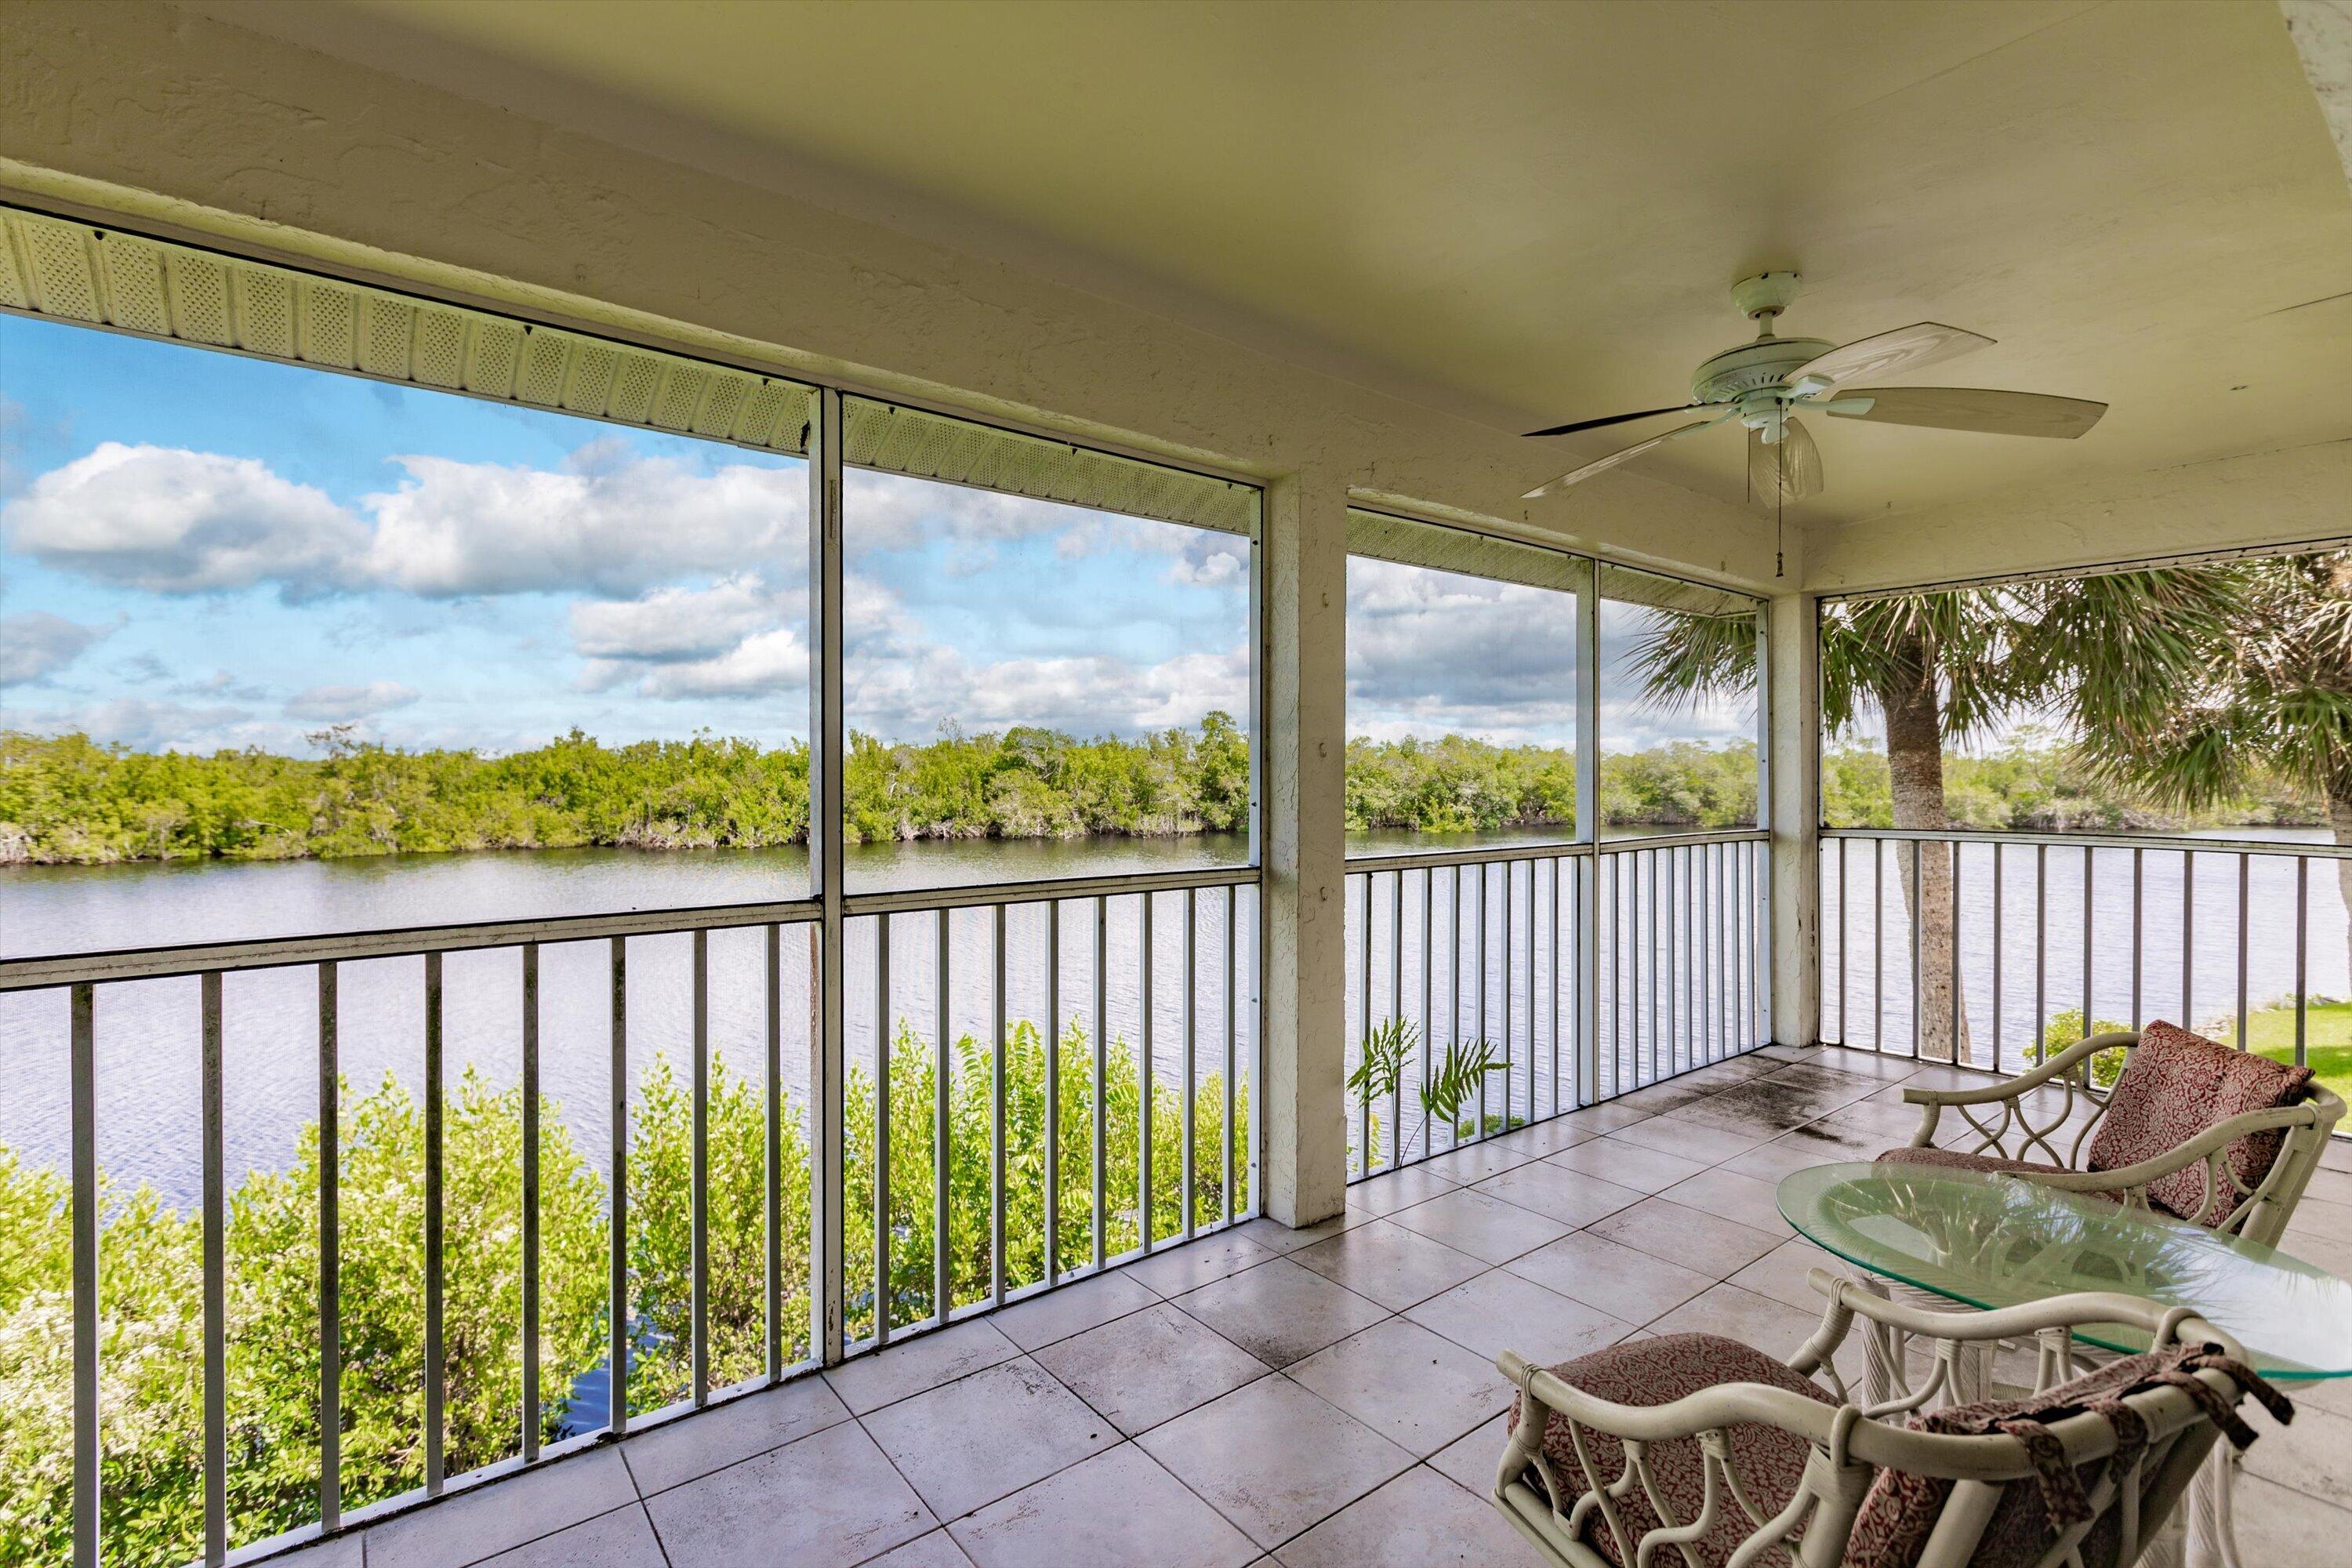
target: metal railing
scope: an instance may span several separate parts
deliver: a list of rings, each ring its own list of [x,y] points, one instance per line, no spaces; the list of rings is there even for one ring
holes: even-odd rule
[[[1243,868],[847,896],[841,904],[853,1062],[830,1090],[843,1114],[796,1121],[783,1043],[808,1017],[809,1086],[826,1083],[813,1006],[787,997],[787,930],[823,931],[818,900],[327,934],[0,961],[0,992],[62,991],[69,1037],[73,1537],[76,1562],[100,1560],[101,1253],[109,1217],[100,1166],[100,1002],[116,988],[193,977],[200,1043],[204,1562],[216,1564],[247,1542],[230,1540],[227,1188],[223,976],[255,970],[315,976],[311,1037],[271,1044],[316,1053],[318,1489],[309,1517],[271,1521],[273,1538],[331,1533],[441,1494],[448,1485],[447,1253],[450,1083],[447,954],[510,952],[520,971],[520,1312],[514,1323],[522,1368],[506,1465],[526,1465],[777,1381],[808,1364],[853,1288],[871,1297],[847,1354],[1055,1286],[1257,1212],[1256,869]],[[415,1489],[354,1504],[343,1479],[345,1300],[342,1288],[345,974],[359,963],[407,965],[421,994],[422,1429]],[[602,1419],[551,1436],[541,1394],[542,954],[561,951],[570,983],[564,1003],[602,1012],[609,1085],[601,1191],[606,1235]],[[632,948],[682,936],[689,946],[684,1041],[690,1058],[690,1290],[685,1396],[649,1410],[631,1379],[646,1349],[639,1260],[631,1256],[632,1058]],[[712,994],[714,934],[732,932],[756,950],[762,1342],[756,1376],[715,1387],[712,1302]],[[809,1193],[838,1206],[854,1179],[871,1190],[870,1256],[833,1272],[811,1225],[805,1278],[786,1243],[786,1124],[807,1142]],[[974,1290],[952,1238],[953,1094],[971,1070],[984,1074],[989,1104],[984,1285]],[[892,1125],[893,1092],[914,1069],[899,1044],[914,1041],[928,1079],[926,1193],[909,1194],[891,1150],[913,1146],[914,1128]],[[1029,1163],[1043,1138],[1043,1237],[1008,1235],[1014,1167]],[[1033,1036],[1043,1050],[1043,1126],[1024,1121],[1007,1072]],[[910,1242],[895,1219],[918,1196],[927,1209],[928,1289],[897,1290]],[[1132,1125],[1108,1109],[1125,1054],[1140,1091]],[[1080,1121],[1076,1246],[1064,1123],[1075,1107]],[[1131,1225],[1118,1210],[1129,1165],[1138,1188]],[[1176,1120],[1155,1146],[1154,1104]],[[803,1321],[787,1305],[805,1288]]]
[[[1825,1041],[2009,1073],[2032,1066],[2045,1052],[2104,1027],[2136,1028],[2158,1016],[2242,1047],[2306,1062],[2314,1001],[2349,994],[2344,899],[2312,888],[2312,866],[2341,868],[2352,848],[2288,840],[2140,836],[1828,829],[1822,833],[1821,973]],[[1937,918],[1912,919],[1923,902]]]
[[[1356,1181],[1633,1090],[1769,1042],[1768,833],[1744,831],[1351,858],[1346,879],[1349,959],[1349,1177]]]

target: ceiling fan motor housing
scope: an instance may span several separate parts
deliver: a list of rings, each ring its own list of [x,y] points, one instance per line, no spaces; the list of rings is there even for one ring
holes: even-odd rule
[[[1719,353],[1696,367],[1691,385],[1694,404],[1717,404],[1738,401],[1748,394],[1780,387],[1790,374],[1835,346],[1824,340],[1808,338],[1763,338]]]

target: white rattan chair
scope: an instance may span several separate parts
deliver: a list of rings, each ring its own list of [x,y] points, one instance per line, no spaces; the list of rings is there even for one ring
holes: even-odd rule
[[[1829,1300],[1822,1328],[1785,1366],[1736,1342],[1696,1334],[1628,1342],[1548,1372],[1507,1352],[1496,1363],[1521,1393],[1491,1500],[1549,1562],[1570,1568],[1750,1568],[1767,1563],[1838,1568],[1852,1548],[1872,1563],[1945,1568],[2128,1568],[2166,1529],[2193,1474],[2225,1426],[2236,1441],[2252,1440],[2233,1412],[2249,1388],[2284,1417],[2284,1402],[2235,1363],[2240,1347],[2189,1311],[2118,1295],[2078,1294],[1992,1312],[1931,1315],[1868,1293],[1850,1280],[1816,1269],[1811,1280]],[[1857,1403],[1832,1360],[1856,1318],[1956,1346],[2014,1338],[2040,1341],[2038,1389],[2047,1424],[1958,1410],[1906,1422],[1947,1386],[1948,1363],[1903,1397],[1871,1407]],[[2104,1370],[2105,1388],[2072,1381],[2069,1329],[2089,1322],[2132,1323],[2149,1334],[2157,1352]],[[1631,1401],[1603,1397],[1606,1388],[1640,1394]]]
[[[1946,1110],[1964,1120],[1973,1134],[1944,1148],[1977,1168],[2005,1168],[2054,1188],[2108,1196],[2126,1205],[2150,1207],[2150,1189],[2168,1177],[2202,1165],[2203,1202],[2188,1214],[2206,1216],[2215,1229],[2275,1246],[2347,1108],[2342,1099],[2315,1081],[2294,1103],[2236,1115],[2207,1127],[2159,1155],[2110,1170],[2087,1169],[2085,1160],[2098,1128],[2114,1103],[2112,1090],[2096,1090],[2092,1082],[2092,1059],[2109,1050],[2135,1051],[2142,1038],[2137,1031],[2092,1035],[2025,1074],[1976,1089],[1906,1089],[1903,1099],[1924,1109],[1910,1144],[1913,1163],[1933,1163]],[[2251,1183],[2242,1179],[2227,1156],[2240,1139],[2277,1131],[2281,1143],[2268,1168]]]

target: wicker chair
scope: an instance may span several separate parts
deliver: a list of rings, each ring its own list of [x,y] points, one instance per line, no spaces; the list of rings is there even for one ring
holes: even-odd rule
[[[2277,1246],[2346,1109],[2342,1099],[2315,1080],[2299,1083],[2220,1045],[2159,1022],[2141,1031],[2093,1035],[2025,1074],[1974,1090],[1906,1089],[1904,1099],[1922,1108],[1922,1119],[1907,1148],[1887,1151],[1879,1159],[1917,1166],[2005,1171],[2048,1186],[2165,1212],[2267,1246]],[[2286,1102],[2229,1114],[2229,1094],[2196,1095],[2199,1103],[2170,1107],[2133,1104],[2134,1091],[2166,1093],[2161,1078],[2150,1090],[2133,1073],[2144,1037],[2229,1069],[2241,1067],[2293,1093]],[[2223,1449],[2197,1479],[2190,1519],[2194,1561],[2239,1568],[2232,1521],[2237,1455]],[[1866,1397],[1883,1401],[1903,1384],[1910,1335],[1889,1327],[1867,1337]],[[1994,1344],[1965,1346],[1954,1361],[1945,1394],[1955,1400],[1977,1400],[1993,1390]],[[1864,1279],[1863,1288],[1940,1317],[1951,1304],[1899,1282]],[[2093,1059],[2112,1049],[2127,1053],[2126,1072],[2104,1091],[2094,1084]],[[1947,1110],[1965,1121],[1969,1134],[1948,1146],[1937,1146]],[[2134,1119],[2134,1138],[2100,1137],[2120,1114]],[[2128,1143],[2133,1156],[2117,1163],[2116,1149]]]
[[[2111,1089],[2100,1092],[2091,1083],[2093,1058],[2110,1049],[2136,1053],[2143,1039],[2139,1031],[2093,1035],[2025,1074],[1974,1090],[1905,1089],[1905,1101],[1923,1107],[1922,1120],[1907,1148],[1880,1156],[1913,1163],[2008,1171],[2059,1189],[2106,1196],[2126,1205],[2160,1207],[2264,1245],[2276,1245],[2346,1108],[2343,1100],[2315,1081],[2306,1082],[2294,1102],[2232,1115],[2200,1125],[2193,1110],[2182,1121],[2194,1131],[2166,1150],[2126,1164],[2096,1169],[2097,1131],[2133,1083],[2129,1066]],[[2249,1175],[2242,1156],[2231,1157],[2242,1140],[2273,1141],[2278,1145],[2266,1167]],[[1948,1148],[1937,1146],[1945,1110],[1958,1114],[1975,1136]],[[2224,1048],[2174,1029],[2180,1037],[2224,1053]],[[2195,1201],[2165,1203],[2168,1191],[2178,1198],[2185,1186]],[[2184,1174],[2201,1166],[2201,1181]],[[2171,1026],[2152,1025],[2150,1036]]]
[[[1815,1269],[1811,1281],[1829,1300],[1822,1328],[1785,1366],[1736,1342],[1696,1334],[1629,1342],[1548,1372],[1506,1352],[1496,1364],[1520,1391],[1491,1500],[1547,1559],[1566,1568],[1748,1568],[1770,1563],[1824,1568],[1862,1561],[1882,1568],[2129,1568],[2160,1534],[2218,1435],[2252,1441],[2234,1410],[2248,1391],[2285,1419],[2284,1403],[2241,1364],[2238,1346],[2191,1313],[2132,1297],[2082,1293],[1994,1312],[1930,1315],[1862,1290],[1852,1281]],[[2037,1338],[2042,1346],[2036,1393],[2023,1403],[1916,1415],[1946,1384],[1940,1373],[1894,1402],[1859,1405],[1832,1360],[1855,1318],[1958,1344]],[[2072,1381],[2069,1329],[2088,1322],[2131,1322],[2149,1334],[2154,1352]]]

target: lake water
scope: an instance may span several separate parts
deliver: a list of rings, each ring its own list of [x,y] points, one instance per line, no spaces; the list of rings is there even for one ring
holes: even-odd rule
[[[590,849],[290,862],[13,868],[0,872],[0,948],[6,955],[790,898],[807,887],[803,850],[668,853]],[[97,1000],[100,1163],[117,1181],[148,1181],[182,1204],[199,1187],[198,983],[193,978],[102,986]],[[229,1171],[283,1165],[317,1106],[315,971],[233,973],[223,979],[226,1129]],[[925,842],[853,850],[852,889],[954,886],[1244,863],[1247,843],[1236,835],[1174,839]],[[605,942],[549,945],[541,956],[541,1081],[594,1163],[605,1143],[610,1042]],[[1502,874],[1489,883],[1484,994],[1496,1035],[1509,985],[1516,1107],[1549,1105],[1549,871],[1531,887],[1524,868],[1511,881],[1512,952],[1501,951]],[[67,1161],[67,998],[46,993],[0,996],[0,1044],[10,1067],[0,1100],[0,1142],[38,1165]],[[410,957],[341,965],[341,1066],[356,1093],[394,1076],[413,1089],[422,1081],[423,962]],[[520,1079],[520,958],[513,951],[446,954],[443,1014],[451,1081],[469,1063],[499,1086]],[[628,1051],[633,1075],[661,1056],[683,1068],[692,1039],[691,938],[633,938],[629,949]],[[761,1059],[766,1004],[762,932],[739,930],[709,935],[709,1040],[719,1060],[748,1072]],[[2197,867],[2194,1010],[2200,1020],[2235,1005],[2237,880],[2234,858],[2207,854]],[[2294,864],[2258,858],[2251,866],[2249,991],[2254,1005],[2294,989]],[[2143,1016],[2178,1011],[2181,916],[2179,855],[2152,851],[2143,857]],[[1178,1082],[1185,1032],[1183,894],[1154,900],[1150,1032],[1156,1073]],[[2094,976],[2101,1016],[2129,1018],[2130,850],[2096,851]],[[2033,852],[2013,847],[2006,852],[2003,1037],[2011,1062],[2033,1029]],[[1192,1036],[1199,1074],[1221,1071],[1224,1052],[1226,890],[1202,889],[1195,900]],[[2081,849],[2049,850],[2047,1009],[2075,1005],[2081,991]],[[892,918],[889,1013],[928,1038],[937,1015],[937,915]],[[985,1037],[991,1029],[992,915],[977,910],[950,917],[950,1027]],[[1108,901],[1104,1005],[1110,1033],[1131,1043],[1144,1038],[1139,899]],[[1962,928],[1968,1004],[1982,1054],[1991,977],[1990,848],[1971,845],[1962,858]],[[1045,913],[1035,905],[1007,913],[1005,960],[1008,1016],[1045,1016]],[[1401,979],[1389,970],[1391,905],[1384,878],[1373,901],[1372,1016],[1384,1016],[1392,983],[1419,1017],[1419,883],[1408,878]],[[1856,945],[1847,959],[1845,1039],[1868,1045],[1876,1009],[1870,972],[1868,846],[1854,846],[1848,872]],[[2347,994],[2345,920],[2328,861],[2310,874],[2309,983],[2314,993]],[[1883,1033],[1891,1049],[1909,1041],[1909,968],[1898,857],[1890,846],[1885,879],[1888,934]],[[870,1062],[878,1010],[875,920],[853,921],[846,942],[848,1051]],[[786,927],[781,950],[784,1080],[795,1091],[807,1080],[807,932]],[[1062,907],[1062,1017],[1091,1025],[1095,991],[1092,902]],[[1255,1054],[1255,893],[1234,892],[1234,1057],[1244,1068]],[[1543,834],[1358,836],[1352,854],[1528,842]],[[1835,862],[1824,882],[1824,1034],[1839,1030]],[[1451,990],[1447,875],[1439,873],[1432,987],[1442,1015]],[[1360,1029],[1360,904],[1349,903],[1349,1032]],[[1475,1030],[1479,986],[1474,902],[1463,954],[1465,1031]]]

